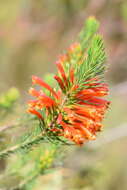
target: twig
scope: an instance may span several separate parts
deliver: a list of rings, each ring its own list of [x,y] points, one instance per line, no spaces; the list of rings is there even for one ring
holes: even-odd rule
[[[38,145],[39,144],[44,140],[44,136],[42,136],[42,134],[37,136],[31,140],[25,142],[21,144],[19,144],[7,149],[0,152],[0,158],[2,158],[17,152],[19,152],[19,151],[24,149],[25,151],[25,149],[29,149],[33,147],[34,146]]]

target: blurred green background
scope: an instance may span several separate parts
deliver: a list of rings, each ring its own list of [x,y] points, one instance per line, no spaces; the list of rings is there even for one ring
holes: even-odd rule
[[[126,163],[127,157],[127,153],[126,149],[127,143],[127,1],[125,0],[0,0],[0,93],[2,94],[12,87],[20,89],[22,102],[29,98],[28,97],[27,91],[31,84],[31,75],[36,75],[44,77],[46,73],[57,72],[54,63],[58,55],[64,51],[76,38],[84,23],[85,19],[89,16],[94,15],[101,23],[100,31],[105,40],[107,55],[108,53],[108,70],[106,74],[106,77],[110,85],[111,94],[109,98],[112,102],[111,107],[105,119],[105,128],[103,133],[99,134],[97,142],[90,143],[83,148],[69,147],[65,149],[65,161],[63,165],[60,165],[56,171],[40,178],[41,185],[36,188],[38,190],[107,190],[127,190],[127,167]],[[8,119],[8,123],[12,121],[16,116],[16,114]],[[6,122],[1,119],[1,125],[6,124]],[[2,165],[1,172],[2,172],[5,166]]]

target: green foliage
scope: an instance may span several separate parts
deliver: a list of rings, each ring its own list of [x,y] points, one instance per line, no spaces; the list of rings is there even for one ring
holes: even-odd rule
[[[79,38],[76,43],[72,44],[72,46],[68,50],[64,56],[63,60],[63,66],[65,70],[68,77],[70,77],[70,69],[74,67],[75,73],[75,84],[79,85],[78,86],[79,91],[80,90],[84,87],[84,83],[89,83],[88,79],[94,79],[96,76],[100,83],[104,75],[105,67],[106,56],[103,38],[99,33],[98,35],[99,22],[94,18],[96,17],[89,17],[86,21],[85,25],[80,33]],[[69,83],[68,87],[66,87],[65,94],[71,89],[73,84]]]
[[[51,172],[51,169],[53,165],[54,161],[56,161],[58,154],[59,147],[57,145],[53,145],[49,146],[47,144],[43,144],[43,149],[42,146],[38,146],[35,150],[34,148],[33,151],[29,152],[26,154],[19,154],[15,157],[12,157],[13,159],[10,158],[11,166],[10,163],[6,169],[6,173],[9,175],[13,175],[17,174],[17,176],[20,170],[19,183],[12,186],[12,189],[24,189],[29,190],[34,188],[38,182],[38,177],[46,172]],[[15,164],[16,161],[16,166]],[[31,166],[32,164],[32,168]],[[49,169],[50,167],[50,171]]]
[[[0,96],[0,108],[9,109],[10,109],[19,98],[20,94],[19,96],[19,92],[16,88],[12,88],[8,90],[9,91],[1,95]]]
[[[79,36],[80,41],[83,52],[86,48],[88,48],[89,45],[93,37],[98,30],[99,26],[99,22],[94,18],[96,17],[91,17],[93,16],[89,17],[86,21],[82,30]]]
[[[103,73],[104,75],[105,66],[104,61],[105,63],[106,57],[104,46],[103,39],[100,35],[94,35],[88,48],[86,51],[86,55],[84,55],[83,61],[82,59],[83,64],[79,65],[81,66],[77,68],[77,72],[76,75],[78,79],[78,83],[80,83],[82,85],[84,82],[85,81],[91,78],[102,76]]]

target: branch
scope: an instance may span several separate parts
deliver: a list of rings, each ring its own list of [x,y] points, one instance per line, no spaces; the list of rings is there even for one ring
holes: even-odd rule
[[[12,147],[7,149],[0,152],[0,158],[2,158],[10,155],[14,153],[20,152],[20,150],[28,149],[32,148],[32,147],[37,145],[41,143],[44,139],[44,136],[41,135],[43,134],[39,135],[34,138],[33,139],[18,145],[16,145]]]

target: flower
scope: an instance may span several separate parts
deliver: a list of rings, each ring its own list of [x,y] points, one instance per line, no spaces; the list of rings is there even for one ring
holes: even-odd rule
[[[43,120],[43,118],[41,114],[33,108],[29,108],[27,111],[27,112],[37,116],[39,119]]]
[[[64,81],[65,85],[68,86],[68,81],[63,67],[61,62],[56,62],[57,67],[59,72],[61,76],[63,81]]]
[[[55,75],[54,78],[57,82],[60,88],[59,90],[55,90],[46,83],[40,78],[36,76],[32,76],[32,80],[34,85],[38,85],[46,89],[50,92],[50,96],[44,93],[42,89],[37,91],[35,88],[30,88],[29,92],[32,96],[36,98],[35,100],[30,100],[28,103],[29,109],[28,107],[28,112],[35,115],[40,119],[45,121],[46,129],[51,132],[55,135],[60,137],[62,136],[79,145],[83,144],[87,141],[96,139],[97,132],[101,131],[102,127],[102,121],[104,117],[106,111],[109,106],[110,102],[101,97],[107,96],[109,92],[108,85],[100,80],[99,77],[94,77],[84,81],[84,82],[81,88],[79,83],[77,82],[75,72],[76,67],[72,64],[68,64],[71,59],[75,54],[80,57],[81,52],[81,48],[79,43],[75,43],[69,48],[67,53],[60,56],[58,61],[56,63],[58,70],[58,75]],[[42,110],[46,110],[46,118],[42,114]],[[80,59],[77,59],[77,63],[79,63]]]
[[[63,128],[64,132],[63,135],[67,138],[73,141],[77,144],[82,144],[88,140],[95,140],[96,138],[96,133],[102,129],[102,125],[101,123],[104,117],[105,112],[108,107],[109,102],[105,100],[101,99],[94,98],[95,97],[91,95],[88,100],[90,99],[91,101],[93,97],[93,104],[91,104],[88,102],[85,103],[83,102],[87,100],[83,95],[82,100],[81,98],[79,102],[79,98],[77,98],[77,103],[71,106],[72,107],[66,106],[63,108],[64,112],[63,116],[61,117],[61,121],[59,122]],[[96,101],[94,100],[98,100],[98,102]]]
[[[32,76],[32,80],[33,84],[37,84],[45,88],[51,92],[54,96],[55,98],[59,98],[58,97],[55,91],[46,83],[41,79],[40,78],[36,76]]]

